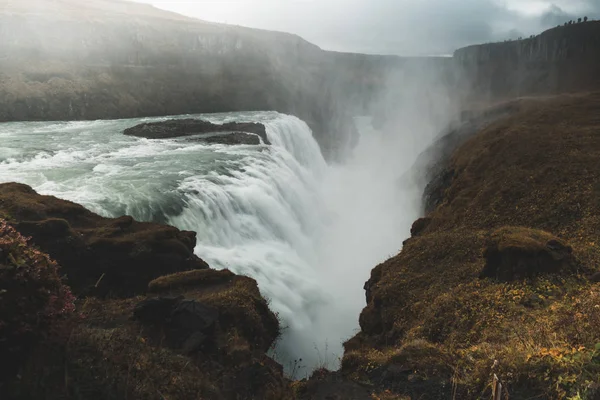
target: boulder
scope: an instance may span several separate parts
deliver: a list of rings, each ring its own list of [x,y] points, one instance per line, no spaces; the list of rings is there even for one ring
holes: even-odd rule
[[[431,222],[431,218],[421,218],[415,221],[413,224],[411,228],[411,237],[415,237],[420,235],[427,227],[430,223]]]
[[[261,144],[261,140],[259,136],[255,134],[240,132],[234,132],[227,134],[220,134],[209,136],[202,138],[198,139],[199,141],[203,141],[209,144],[239,145],[257,145]]]
[[[197,119],[175,119],[165,121],[140,124],[124,130],[124,135],[154,139],[166,139],[207,134],[206,136],[198,139],[209,143],[232,144],[260,144],[259,136],[265,144],[270,144],[267,135],[265,125],[258,123],[247,123],[231,122],[223,124],[214,124],[208,121]],[[225,135],[218,135],[218,133],[228,133]]]
[[[187,300],[180,296],[178,297],[165,297],[148,299],[141,302],[134,308],[134,318],[145,325],[150,325],[161,329],[164,333],[168,346],[188,354],[201,350],[202,346],[210,343],[214,340],[215,325],[219,317],[219,311],[194,300]]]
[[[481,274],[481,278],[491,278],[501,281],[511,281],[530,278],[545,274],[571,272],[576,266],[576,261],[571,247],[565,242],[549,233],[543,231],[519,227],[502,227],[491,234],[484,252],[486,264]]]
[[[61,273],[67,276],[68,283],[76,294],[86,293],[103,296],[109,293],[119,296],[129,296],[144,293],[149,282],[161,276],[189,270],[205,269],[209,266],[194,254],[196,234],[169,226],[135,221],[132,217],[126,216],[114,219],[102,217],[77,204],[50,196],[38,195],[30,186],[14,183],[0,184],[0,215],[6,215],[7,222],[62,265]]]

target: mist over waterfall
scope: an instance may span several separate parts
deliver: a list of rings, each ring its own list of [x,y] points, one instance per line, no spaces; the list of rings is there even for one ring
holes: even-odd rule
[[[123,136],[121,131],[140,122],[161,120],[153,119],[51,123],[9,123],[0,127],[0,140],[11,145],[0,148],[0,181],[19,181],[33,186],[37,191],[77,202],[104,216],[131,215],[137,219],[163,222],[199,233],[196,253],[214,268],[224,268],[255,278],[285,327],[283,335],[272,355],[290,369],[295,360],[300,373],[308,373],[317,366],[337,367],[342,353],[342,343],[353,335],[358,327],[358,316],[365,303],[363,286],[375,264],[398,252],[418,209],[413,200],[419,197],[398,182],[415,157],[404,151],[400,154],[401,141],[372,128],[368,117],[355,119],[361,135],[358,144],[344,163],[327,165],[308,126],[298,118],[273,112],[200,115],[211,122],[252,121],[264,123],[272,145],[244,146],[207,145],[192,139],[150,140]]]

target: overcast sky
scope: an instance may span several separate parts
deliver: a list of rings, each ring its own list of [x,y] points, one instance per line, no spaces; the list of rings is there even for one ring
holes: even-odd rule
[[[600,20],[600,0],[236,0],[135,0],[142,2],[151,3],[158,7],[205,20],[295,33],[327,50],[404,55],[440,55],[451,54],[455,49],[466,45],[528,36],[572,19],[585,16]]]

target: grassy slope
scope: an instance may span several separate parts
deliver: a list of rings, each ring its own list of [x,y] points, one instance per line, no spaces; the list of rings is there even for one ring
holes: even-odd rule
[[[523,100],[520,112],[489,126],[455,151],[447,168],[454,171],[454,176],[443,197],[443,201],[428,217],[421,232],[407,242],[401,253],[375,268],[367,285],[368,304],[360,318],[362,332],[346,343],[343,371],[354,379],[388,390],[389,399],[411,394],[415,398],[490,398],[492,373],[496,373],[505,383],[512,398],[593,398],[600,375],[600,353],[596,347],[600,339],[600,286],[589,281],[587,276],[600,268],[600,99],[600,93]],[[507,226],[527,227],[548,232],[570,243],[579,263],[580,271],[504,283],[478,278],[485,265],[483,254],[494,231]]]

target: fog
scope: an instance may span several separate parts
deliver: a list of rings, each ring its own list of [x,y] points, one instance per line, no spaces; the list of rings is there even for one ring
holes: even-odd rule
[[[327,50],[411,56],[444,55],[466,45],[526,37],[578,17],[600,18],[600,2],[593,0],[319,0],[242,0],[238,1],[176,0],[140,0],[162,8],[205,20],[295,33]]]
[[[235,207],[220,205],[234,227],[239,219],[252,218],[262,236],[244,235],[215,225],[225,221],[204,221],[200,211],[209,198],[196,197],[183,214],[161,216],[181,228],[199,231],[198,255],[217,267],[231,267],[234,271],[255,277],[288,328],[274,356],[288,368],[302,357],[300,374],[321,366],[337,369],[343,353],[342,343],[357,333],[359,312],[366,305],[364,287],[374,266],[399,252],[421,210],[422,182],[401,179],[431,142],[461,110],[450,59],[401,59],[344,55],[323,52],[301,39],[209,24],[198,24],[150,9],[121,7],[125,3],[100,1],[83,4],[30,1],[29,9],[19,2],[17,18],[2,15],[0,54],[12,68],[1,82],[0,117],[6,120],[47,119],[105,119],[221,111],[273,110],[294,114],[309,124],[329,163],[324,170],[313,171],[314,186],[298,185],[306,198],[315,197],[315,207],[297,206],[289,190],[267,208],[263,199],[273,191],[286,190],[271,180],[283,170],[243,178],[257,186],[250,197],[235,198]],[[373,28],[380,17],[376,9],[365,8],[365,3],[305,2],[297,11],[315,27],[345,30],[345,25],[354,27],[355,43],[374,53],[388,50],[357,38]],[[77,201],[97,193],[85,176],[59,183],[48,177],[34,166],[21,180],[44,192]],[[148,219],[133,193],[112,192],[108,183],[100,200],[87,200],[85,205],[113,217],[121,210],[137,210],[141,219]],[[268,13],[259,3],[237,4],[237,14],[250,4],[259,17],[281,15],[283,25],[274,28],[293,31],[293,26],[284,26],[290,9],[272,3]],[[317,229],[281,239],[281,226],[295,227],[299,221],[317,221]],[[245,185],[229,183],[225,175],[223,187],[207,189],[200,180],[194,193],[223,193],[219,200],[231,198],[227,191]],[[290,221],[275,221],[273,209],[288,210],[279,216]],[[246,216],[230,212],[245,208],[238,205],[252,206]],[[107,210],[99,202],[112,204],[116,199],[127,199]],[[194,15],[195,3],[177,3],[189,7],[186,15]],[[221,237],[221,242],[203,242],[202,238]],[[409,12],[416,18],[427,18],[416,9]],[[295,275],[297,283],[276,280]],[[320,18],[305,15],[318,9]],[[399,23],[407,17],[397,9]],[[282,242],[273,247],[272,236]],[[445,43],[435,48],[449,50]],[[49,163],[60,170],[60,163]],[[168,182],[171,187],[184,183]]]
[[[109,119],[210,112],[275,111],[295,115],[309,125],[329,164],[310,178],[319,183],[310,188],[318,206],[294,208],[293,193],[275,198],[285,204],[266,207],[245,197],[233,199],[253,209],[252,220],[263,234],[261,238],[229,232],[221,243],[200,243],[197,251],[201,257],[212,257],[207,248],[212,246],[248,268],[239,267],[239,272],[255,277],[288,327],[276,357],[287,366],[301,358],[305,373],[319,366],[338,367],[343,343],[357,332],[359,313],[366,303],[363,286],[374,266],[401,251],[402,242],[409,237],[412,222],[420,216],[424,181],[417,178],[425,171],[410,170],[419,156],[462,111],[459,79],[449,58],[407,59],[327,53],[296,37],[195,22],[147,8],[132,9],[120,2],[90,2],[82,12],[74,2],[60,3],[60,26],[40,4],[51,4],[38,0],[13,20],[4,15],[0,56],[15,69],[4,70],[0,87],[0,120]],[[543,1],[509,2],[471,0],[383,1],[336,0],[294,2],[257,0],[242,2],[151,2],[157,6],[202,19],[295,33],[326,49],[371,53],[414,55],[449,55],[456,47],[534,33],[577,15],[598,15],[599,5],[592,1],[547,3]],[[318,221],[318,226],[295,243],[264,222],[264,208],[280,208],[291,226],[303,220]],[[301,259],[315,273],[304,282],[297,270],[287,275],[300,279],[297,286],[272,282],[283,271],[267,270],[271,266],[291,269],[292,260]],[[258,188],[252,192],[258,203],[270,193],[256,193],[263,187],[282,189],[281,181],[271,182],[277,171],[261,171],[260,176],[244,177]],[[224,230],[201,223],[204,214],[190,215],[167,215],[163,218],[185,229]],[[251,248],[244,248],[260,262],[251,263],[227,246],[234,235]],[[289,262],[269,258],[272,237],[282,241],[280,248],[290,249]],[[212,191],[223,195],[218,199],[232,199],[224,185]],[[231,218],[239,219],[237,203],[229,209]],[[312,305],[310,310],[289,307],[289,303]],[[200,180],[193,192],[201,195],[205,182]],[[126,204],[113,209],[135,209],[136,205]],[[198,210],[206,199],[195,198]],[[315,286],[303,292],[307,281]],[[412,173],[417,179],[401,179]],[[232,177],[223,173],[223,182]],[[35,170],[36,178],[45,172]],[[77,192],[71,186],[65,193]]]
[[[306,365],[322,365],[325,355],[329,368],[336,368],[338,359],[343,353],[341,342],[350,338],[358,331],[358,317],[365,304],[364,284],[369,279],[372,268],[401,251],[403,241],[409,237],[411,224],[421,216],[422,205],[423,181],[419,179],[424,171],[410,170],[420,155],[449,123],[457,118],[460,107],[454,88],[443,74],[444,70],[433,64],[415,64],[401,71],[395,71],[386,76],[387,88],[373,101],[372,106],[380,112],[378,117],[363,117],[356,120],[360,136],[358,144],[347,152],[343,162],[330,165],[324,177],[322,197],[325,207],[330,213],[317,248],[320,276],[333,300],[320,309],[313,331],[306,333],[316,349],[303,351]],[[408,174],[418,179],[404,179]]]

